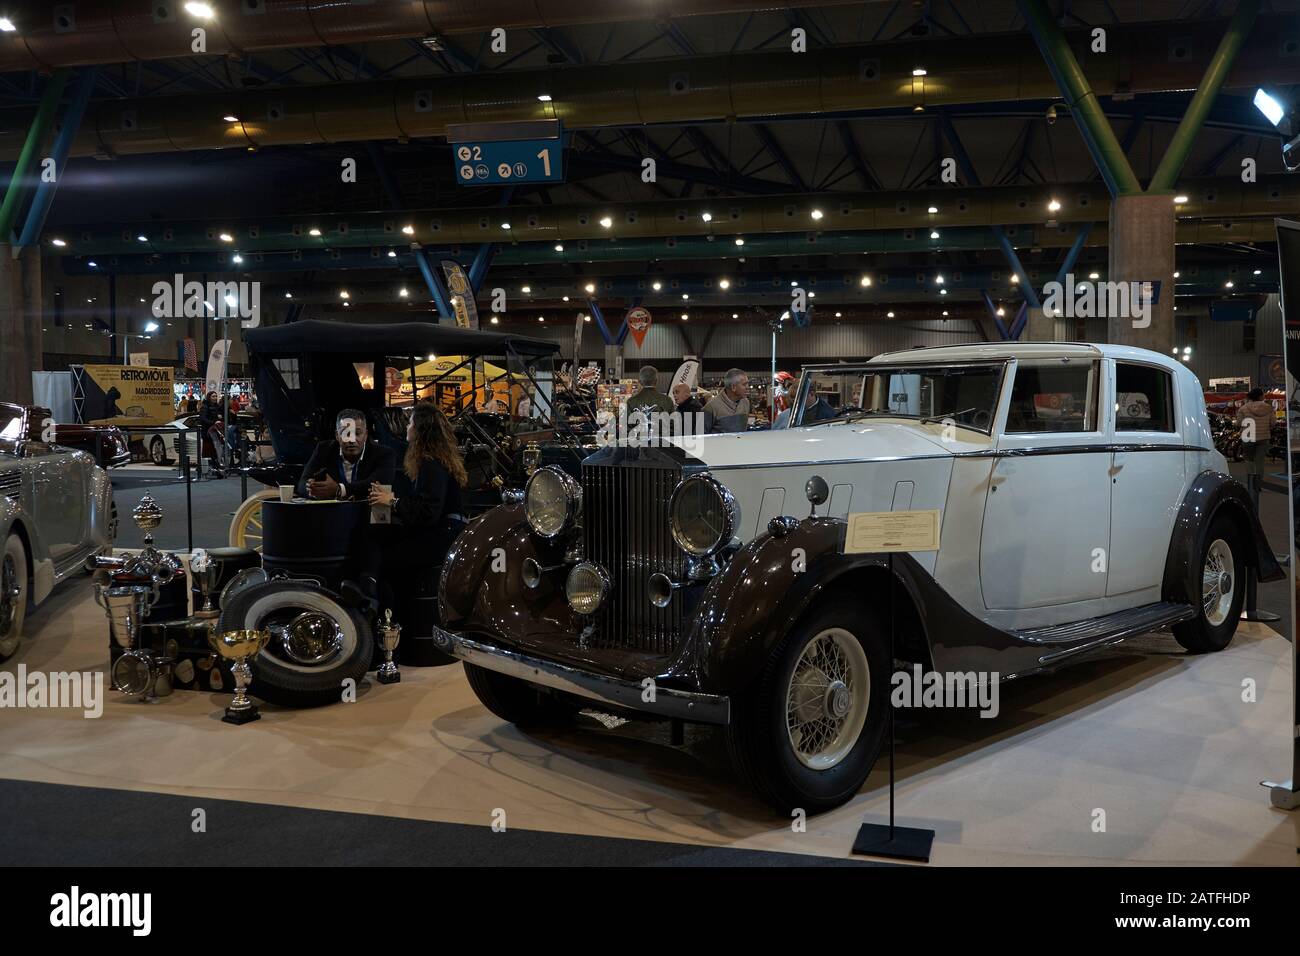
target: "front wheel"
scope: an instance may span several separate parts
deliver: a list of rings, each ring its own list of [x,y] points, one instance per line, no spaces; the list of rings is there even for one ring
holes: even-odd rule
[[[1221,515],[1212,522],[1200,555],[1201,577],[1200,608],[1193,619],[1174,625],[1172,631],[1179,644],[1191,653],[1204,653],[1224,650],[1232,640],[1241,614],[1248,571],[1240,530],[1230,518]]]
[[[761,796],[784,813],[800,808],[809,814],[829,810],[850,800],[864,784],[880,751],[887,723],[890,663],[885,636],[878,625],[860,606],[842,599],[804,617],[772,651],[762,673],[750,688],[734,698],[732,720],[727,729],[728,748],[739,771]]]
[[[262,516],[262,503],[279,497],[278,489],[268,488],[256,492],[243,502],[233,517],[228,532],[228,546],[249,549],[261,553],[263,545]]]
[[[6,538],[3,553],[0,557],[0,662],[15,654],[21,640],[28,596],[28,585],[26,552],[22,540],[15,534],[10,533]]]
[[[492,713],[503,720],[523,728],[559,725],[569,722],[577,712],[577,708],[568,701],[542,688],[519,679],[466,662],[464,668],[468,682],[483,705]]]
[[[154,436],[151,440],[149,446],[149,457],[152,464],[160,466],[165,464],[167,460],[166,446],[163,440],[160,436]]]

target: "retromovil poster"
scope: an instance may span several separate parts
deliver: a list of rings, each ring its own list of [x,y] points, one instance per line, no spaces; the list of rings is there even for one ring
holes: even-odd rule
[[[175,417],[173,402],[173,370],[168,367],[117,365],[86,365],[74,370],[74,377],[80,377],[81,403],[81,420],[88,423],[147,426],[168,424]]]

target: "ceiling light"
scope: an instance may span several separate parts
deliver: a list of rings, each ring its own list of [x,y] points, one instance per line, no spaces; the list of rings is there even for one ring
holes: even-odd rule
[[[502,222],[500,227],[504,230],[510,230],[512,225],[508,222]]]
[[[935,282],[940,285],[944,284],[944,277],[940,274],[935,277]]]
[[[1234,288],[1234,283],[1231,279],[1225,282],[1225,288]]]
[[[823,212],[819,209],[813,209],[810,213],[811,218],[815,220],[819,220],[823,218]]]
[[[591,321],[591,317],[590,315],[586,315],[584,313],[583,318],[584,322],[589,322]]]
[[[837,311],[835,314],[836,319],[837,318],[841,318],[842,317],[842,313]]]
[[[868,276],[865,275],[860,278],[860,286],[865,288],[866,287],[870,287],[872,284],[872,279]]]
[[[1285,116],[1285,110],[1281,102],[1261,88],[1256,90],[1253,100],[1254,104],[1276,128]]]
[[[1047,209],[1051,212],[1055,212],[1060,210],[1061,206],[1058,200],[1054,198],[1049,201]]]
[[[595,291],[595,287],[593,283],[587,283],[584,287],[585,291],[589,294],[593,294]]]
[[[740,246],[744,246],[745,242],[744,238],[738,236],[735,240],[735,245]]]
[[[405,298],[409,296],[409,292],[406,287],[402,287],[399,291],[399,296]]]
[[[242,264],[243,260],[242,256],[236,253],[232,257],[232,262],[236,264]]]
[[[223,116],[223,121],[230,123],[235,123],[239,122],[238,117],[232,114],[227,114]]]
[[[293,297],[292,293],[290,292],[286,292],[283,296],[287,299],[292,299]]]
[[[948,310],[943,310],[942,315],[946,318],[949,314]]]
[[[734,319],[738,319],[738,313],[732,313],[732,318]]]
[[[688,300],[689,298],[689,294],[685,293],[682,294],[682,299],[684,300]]]
[[[350,298],[350,293],[346,290],[340,290],[340,298],[346,300]]]
[[[946,289],[941,289],[940,292],[941,295],[946,295],[948,294],[948,290]]]
[[[711,213],[706,211],[701,216],[702,220],[707,223],[712,221],[713,217],[712,217]]]
[[[936,230],[932,230],[929,237],[933,240],[936,240],[940,238],[940,233]]]
[[[684,321],[688,320],[689,316],[688,313],[682,313],[680,318]]]
[[[233,242],[233,235],[224,232],[219,234],[219,239],[224,242]]]
[[[652,289],[655,291],[659,291],[662,287],[662,283],[658,281],[652,282]]]
[[[147,236],[143,234],[140,234],[136,236],[138,242],[147,242],[148,240]]]
[[[499,320],[497,316],[493,315],[490,320],[491,324],[498,324]]]
[[[809,291],[808,294],[809,298],[814,298],[817,296],[816,295],[815,291]]]
[[[562,297],[562,301],[566,302],[570,301],[570,296],[566,295]]]
[[[938,209],[936,206],[930,205],[927,210],[929,214],[938,214]]]
[[[1003,307],[999,307],[996,311],[996,315],[1000,317],[1005,317],[1005,310]]]
[[[1253,272],[1254,275],[1261,275],[1262,271],[1261,269],[1255,269]]]
[[[521,292],[525,294],[531,293],[531,286],[527,285],[521,286]]]
[[[719,287],[724,290],[730,289],[730,282],[727,278],[722,278],[719,283]]]
[[[540,102],[552,102],[552,96],[546,93],[542,93],[537,97]]]
[[[309,235],[315,237],[321,236],[321,229],[313,227],[309,231]]]
[[[195,0],[191,0],[184,4],[184,10],[193,16],[204,19],[209,19],[213,18],[214,14],[213,8],[207,3],[203,2],[195,2]]]
[[[350,302],[345,301],[344,303],[343,301],[343,307],[350,307]]]
[[[97,268],[97,264],[94,260],[90,260],[87,264],[89,268]]]
[[[1089,273],[1089,280],[1095,280],[1099,279],[1099,273],[1094,271],[1094,272]]]
[[[912,74],[915,77],[923,77],[927,75],[927,70],[922,67],[918,67],[913,69]]]
[[[1179,271],[1175,271],[1172,276],[1176,279],[1180,277],[1180,273]]]
[[[66,241],[60,238],[55,238],[51,240],[51,241],[54,246],[59,247],[66,247]]]
[[[402,233],[406,235],[414,235],[414,227],[410,224],[405,224],[401,229]]]
[[[0,31],[7,32],[12,32],[16,30],[16,27],[10,19],[6,17],[0,17]]]
[[[544,316],[538,316],[538,321],[540,322],[544,322]]]
[[[558,243],[554,246],[554,250],[558,253],[564,251],[564,247],[562,243]]]
[[[1013,273],[1010,278],[1011,284],[1019,284],[1019,279],[1018,275]]]
[[[896,314],[892,311],[888,311],[887,313],[887,317],[890,318],[894,318]]]
[[[608,216],[600,218],[600,225],[604,228],[608,229],[612,227],[612,218]]]
[[[1181,194],[1175,196],[1173,200],[1175,204],[1186,204],[1189,200],[1189,196]]]
[[[396,251],[390,249],[386,255],[390,258],[395,258],[397,255]]]

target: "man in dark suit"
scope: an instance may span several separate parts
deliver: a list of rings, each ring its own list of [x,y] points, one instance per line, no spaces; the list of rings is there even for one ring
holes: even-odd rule
[[[367,501],[371,482],[392,486],[396,469],[396,456],[393,450],[368,439],[365,413],[355,409],[344,409],[336,416],[336,439],[319,443],[304,468],[296,487],[299,496],[320,499]]]

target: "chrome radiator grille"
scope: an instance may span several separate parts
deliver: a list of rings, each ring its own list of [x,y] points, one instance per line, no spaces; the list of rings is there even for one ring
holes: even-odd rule
[[[597,613],[597,632],[593,637],[593,646],[632,649],[665,654],[675,650],[681,631],[681,604],[677,597],[664,609],[655,608],[648,600],[648,578],[661,571],[674,580],[681,580],[685,556],[672,540],[668,515],[668,501],[682,474],[678,467],[640,463],[622,464],[583,464],[582,473],[584,542],[586,557],[609,571],[612,583],[609,599]]]

